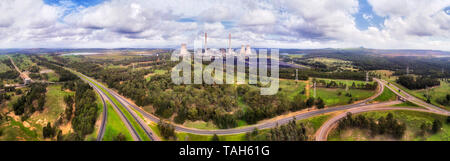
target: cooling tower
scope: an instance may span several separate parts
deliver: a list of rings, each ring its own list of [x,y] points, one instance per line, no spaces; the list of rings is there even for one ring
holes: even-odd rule
[[[181,44],[180,55],[184,55],[188,53],[188,51],[186,45],[187,44]]]
[[[246,48],[245,55],[251,55],[251,49],[250,45],[247,45]]]
[[[243,55],[245,54],[245,50],[244,45],[241,45],[241,47],[240,54]]]

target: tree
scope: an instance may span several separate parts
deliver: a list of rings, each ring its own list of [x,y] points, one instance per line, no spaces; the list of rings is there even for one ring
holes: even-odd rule
[[[305,108],[305,103],[302,98],[300,94],[299,94],[295,96],[293,101],[292,102],[292,111],[295,111],[300,110],[304,108]]]
[[[49,123],[47,123],[47,126],[43,127],[43,137],[45,138],[49,138],[53,137],[55,133],[55,129],[51,127],[51,124]]]
[[[116,141],[126,141],[126,138],[124,134],[120,133],[115,137],[114,138],[113,140]]]
[[[318,109],[321,109],[325,107],[325,104],[323,100],[319,97],[317,100],[316,104]]]
[[[312,107],[314,104],[314,98],[311,97],[307,99],[309,100],[306,101],[306,107]]]
[[[21,95],[23,93],[21,89],[19,89],[15,91],[16,96],[17,95]]]
[[[171,138],[175,140],[176,139],[175,130],[175,129],[172,124],[166,123],[160,119],[159,124],[158,122],[158,127],[160,130],[161,136],[163,136],[163,138],[167,139],[171,139]]]
[[[431,132],[434,134],[440,131],[442,126],[442,122],[439,120],[434,120],[432,126]]]
[[[216,134],[214,134],[212,138],[212,141],[220,141],[218,135]]]

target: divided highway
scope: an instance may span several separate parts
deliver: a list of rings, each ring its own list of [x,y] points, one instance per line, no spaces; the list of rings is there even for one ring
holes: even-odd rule
[[[93,88],[100,92],[103,97],[108,99],[115,109],[119,114],[120,115],[123,122],[124,122],[131,133],[134,140],[141,141],[145,139],[142,137],[147,137],[152,140],[153,140],[157,141],[161,139],[156,135],[153,132],[150,127],[146,124],[144,120],[139,117],[137,113],[124,104],[124,100],[121,98],[116,97],[112,94],[110,89],[106,88],[100,83],[80,73],[77,73],[78,76],[89,83]],[[145,132],[145,136],[139,135],[139,134],[138,130],[142,130],[141,129]],[[126,115],[124,112],[130,113],[131,117],[131,118],[126,117]],[[137,124],[137,127],[132,124],[134,120]],[[119,106],[123,107],[126,111],[122,111]],[[137,128],[142,128],[140,129],[135,129]],[[130,119],[134,119],[132,120],[128,120]],[[115,99],[116,101],[112,100]]]
[[[112,100],[107,97],[106,94],[95,85],[86,79],[80,76],[80,78],[90,84],[94,89],[99,94],[103,101],[105,97],[106,98],[107,98],[110,104],[114,106],[113,107],[115,111],[119,116],[122,121],[123,122],[130,133],[133,139],[133,140],[140,141],[142,140],[137,136],[139,136],[136,130],[131,124],[129,120],[128,120],[120,109],[114,104]],[[104,135],[104,131],[99,134],[100,135]],[[104,106],[106,106],[106,102],[104,102]],[[106,122],[107,121],[103,122],[106,123]],[[99,141],[98,138],[97,141]],[[106,125],[101,125],[104,126]]]
[[[261,129],[271,128],[275,127],[279,125],[285,124],[294,119],[299,120],[304,119],[323,114],[344,110],[365,106],[367,103],[381,94],[384,88],[377,79],[379,85],[379,89],[377,93],[373,96],[365,100],[355,104],[333,107],[317,110],[310,111],[303,113],[298,114],[294,116],[288,116],[282,117],[276,120],[245,127],[229,129],[209,130],[197,129],[191,128],[176,124],[174,124],[176,130],[182,132],[197,134],[208,135],[216,134],[221,135],[242,133],[249,132],[256,128]],[[83,75],[87,79],[93,82],[97,82],[95,84],[98,88],[102,88],[118,101],[125,107],[131,107],[135,110],[130,110],[132,112],[136,111],[137,112],[147,119],[154,122],[159,122],[159,118],[145,111],[141,108],[137,106],[120,95],[116,92],[106,87],[100,83],[93,79]]]
[[[445,110],[441,108],[425,102],[418,98],[417,98],[402,90],[398,87],[393,84],[389,83],[389,85],[387,85],[388,83],[387,81],[374,78],[375,79],[382,83],[385,86],[390,89],[396,94],[400,97],[411,102],[426,108],[431,111],[446,114],[450,114],[450,112]],[[400,91],[402,92],[399,92]]]
[[[446,115],[450,114],[449,112],[440,108],[423,102],[414,97],[413,97],[408,94],[404,97],[397,92],[398,88],[394,86],[392,87],[386,85],[384,80],[377,79],[373,79],[379,83],[379,89],[375,95],[367,99],[355,104],[327,108],[318,110],[314,110],[297,114],[293,116],[287,116],[279,118],[275,120],[249,126],[238,128],[229,129],[207,130],[190,128],[178,124],[174,124],[176,131],[204,135],[210,135],[214,134],[223,135],[250,132],[255,128],[262,129],[272,128],[280,125],[285,124],[294,119],[298,120],[305,119],[323,114],[339,111],[348,111],[354,113],[358,113],[379,110],[388,110],[395,109],[410,110],[428,112]],[[147,119],[154,122],[159,122],[159,118],[147,112],[116,92],[110,89],[93,79],[83,75],[87,79],[91,82],[95,82],[95,84],[89,83],[97,88],[101,88],[106,89],[101,92],[107,92],[110,96],[114,98],[124,107],[128,110],[141,125],[144,130],[151,136],[156,136],[150,128],[146,125],[144,121],[137,116],[140,114]],[[380,95],[383,91],[385,86],[394,91],[398,95],[406,100],[410,101],[425,107],[426,109],[416,109],[397,107],[385,107],[401,103],[401,101],[395,101],[367,104],[372,100]],[[332,118],[323,125],[318,131],[316,137],[317,140],[326,140],[326,137],[337,121],[346,116],[346,113],[344,113]],[[151,140],[160,140],[155,137]],[[108,94],[102,93],[106,95]],[[110,99],[112,98],[106,97]]]
[[[329,133],[332,129],[336,127],[339,120],[343,118],[349,113],[355,114],[360,113],[372,111],[396,110],[404,110],[424,112],[432,113],[449,116],[450,112],[443,109],[427,103],[411,95],[406,92],[399,93],[400,90],[401,89],[392,84],[388,85],[386,81],[374,78],[375,81],[381,82],[382,86],[385,86],[394,92],[398,96],[405,100],[412,102],[425,108],[425,109],[414,108],[400,107],[386,107],[387,105],[381,105],[381,104],[373,106],[365,106],[348,110],[347,112],[341,114],[330,119],[322,125],[316,133],[316,141],[326,141]],[[398,101],[392,101],[396,104],[401,103]]]

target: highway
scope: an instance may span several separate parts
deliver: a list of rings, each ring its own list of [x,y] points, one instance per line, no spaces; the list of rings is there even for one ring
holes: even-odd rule
[[[347,113],[351,113],[354,114],[367,112],[374,111],[398,110],[405,110],[412,111],[425,112],[438,114],[442,115],[445,113],[442,113],[425,109],[418,108],[398,107],[388,107],[373,106],[369,107],[363,107],[352,109],[349,110],[330,119],[323,124],[316,133],[316,141],[327,141],[327,137],[329,133],[334,128],[337,126],[337,122],[341,119],[345,117],[346,117]]]
[[[398,89],[388,86],[386,86],[384,80],[373,79],[379,83],[379,89],[375,95],[367,99],[354,104],[327,108],[318,110],[313,110],[291,116],[281,116],[280,118],[262,123],[238,128],[229,129],[207,130],[190,128],[178,124],[174,124],[176,131],[204,135],[210,135],[214,134],[221,135],[233,134],[250,132],[256,128],[261,129],[273,128],[279,125],[285,124],[294,119],[299,120],[305,119],[323,114],[325,114],[340,111],[346,111],[354,113],[381,110],[401,110],[410,110],[435,113],[445,115],[449,115],[448,111],[439,108],[419,101],[414,97],[406,95],[407,97],[400,96],[407,100],[418,104],[423,106],[428,109],[396,107],[385,107],[401,103],[401,101],[393,101],[377,103],[368,104],[368,102],[379,96],[383,91],[385,86],[394,91],[398,95]],[[105,89],[112,96],[116,99],[125,107],[132,107],[137,112],[147,119],[154,122],[159,122],[159,118],[147,112],[116,92],[99,83],[95,83],[100,87]],[[346,113],[344,113],[332,118],[323,125],[318,131],[316,137],[317,140],[325,140],[328,133],[333,127],[337,121],[344,117]],[[85,77],[90,79],[91,81],[96,82],[93,78]]]
[[[175,126],[175,130],[177,131],[196,134],[207,135],[217,134],[220,135],[233,134],[249,132],[256,128],[261,129],[273,128],[279,125],[285,124],[294,119],[299,120],[308,118],[323,114],[354,108],[365,106],[370,101],[380,95],[384,89],[384,88],[379,81],[379,89],[375,95],[367,99],[355,104],[333,107],[318,110],[314,110],[292,116],[281,117],[275,120],[263,123],[238,128],[228,129],[209,130],[197,129],[187,127],[177,124],[171,123]],[[105,89],[109,93],[125,107],[131,107],[138,112],[144,117],[151,121],[155,122],[159,122],[159,118],[145,111],[130,101],[129,101],[122,96],[93,79],[83,75],[85,77],[94,82],[101,88]],[[377,105],[382,106],[386,103],[380,103],[376,104],[369,104],[372,105]]]
[[[441,108],[425,102],[418,98],[417,98],[402,90],[398,87],[393,84],[387,85],[388,83],[387,81],[374,78],[375,79],[382,83],[385,86],[390,89],[396,94],[404,99],[421,106],[431,111],[438,112],[445,114],[450,114],[448,110],[447,112],[446,110]],[[400,93],[399,91],[401,91],[401,95]],[[403,96],[404,95],[406,96]]]
[[[113,107],[115,111],[119,116],[122,121],[123,122],[130,133],[134,141],[141,141],[141,139],[135,128],[133,127],[131,123],[126,117],[122,111],[117,106],[107,95],[94,84],[89,81],[81,76],[79,76],[80,78],[91,85],[97,93],[99,93],[102,99],[107,98],[107,99]],[[106,105],[105,103],[104,105]]]
[[[382,83],[382,85],[390,89],[398,96],[404,99],[417,104],[426,109],[413,108],[401,107],[386,107],[386,105],[365,106],[348,110],[346,112],[329,119],[329,120],[322,125],[316,133],[316,141],[326,141],[329,133],[332,129],[336,127],[339,120],[345,117],[348,112],[353,114],[367,112],[372,111],[395,110],[404,110],[424,112],[432,113],[449,116],[450,112],[430,104],[426,103],[419,99],[411,95],[406,92],[399,93],[400,88],[399,88],[392,84],[388,85],[386,81],[374,78],[377,81]]]
[[[100,126],[97,137],[97,141],[102,141],[104,136],[105,128],[107,121],[107,116],[108,118],[107,111],[107,107],[106,102],[104,98],[98,90],[96,89],[95,91],[97,92],[101,99],[102,100],[103,108],[102,120]]]
[[[156,134],[155,135],[149,126],[148,126],[144,120],[140,118],[136,112],[128,107],[124,101],[126,101],[125,99],[117,97],[114,96],[110,89],[107,88],[100,83],[91,78],[88,77],[80,73],[77,73],[81,78],[87,82],[94,88],[98,91],[102,93],[103,97],[107,98],[109,101],[114,107],[114,108],[125,118],[121,120],[126,122],[127,127],[132,134],[134,140],[141,141],[143,136],[140,136],[134,126],[132,126],[131,121],[126,118],[124,113],[122,112],[118,106],[108,95],[109,94],[113,96],[118,102],[132,117],[138,124],[140,128],[142,128],[148,137],[152,140],[157,141],[161,140]],[[100,89],[104,89],[107,93],[106,93],[102,90]]]

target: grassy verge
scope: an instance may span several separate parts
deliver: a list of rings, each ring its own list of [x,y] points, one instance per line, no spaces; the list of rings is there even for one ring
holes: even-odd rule
[[[108,114],[107,123],[105,129],[105,133],[103,139],[103,141],[112,141],[120,133],[124,135],[127,141],[129,141],[133,140],[133,139],[130,133],[123,122],[122,121],[117,113],[116,113],[111,104],[107,103],[107,116]]]
[[[409,101],[407,101],[405,102],[399,104],[393,105],[391,106],[395,107],[413,107],[422,108],[422,107],[416,104]]]
[[[119,102],[119,101],[103,88],[97,84],[97,83],[86,78],[89,81],[94,84],[109,97],[112,101],[122,112],[125,116],[130,122],[131,124],[136,130],[138,134],[143,141],[151,141],[151,140],[140,126],[137,121],[133,117]],[[85,78],[84,76],[80,75],[81,76]]]
[[[374,101],[379,102],[392,101],[398,99],[395,97],[397,97],[395,93],[393,92],[388,88],[384,88],[383,92],[378,97],[373,100]]]
[[[213,136],[214,135],[201,135],[189,133],[181,132],[176,132],[177,141],[211,141]],[[246,140],[245,135],[245,133],[238,133],[240,134],[222,135],[218,135],[220,141],[244,141]],[[165,139],[161,136],[160,131],[157,125],[157,123],[152,123],[148,125],[150,126],[150,127],[153,131],[159,137],[164,141]]]
[[[187,120],[189,121],[185,121],[184,126],[198,129],[202,129],[211,130],[218,129],[218,127],[211,121],[207,122],[203,121],[191,121]]]

